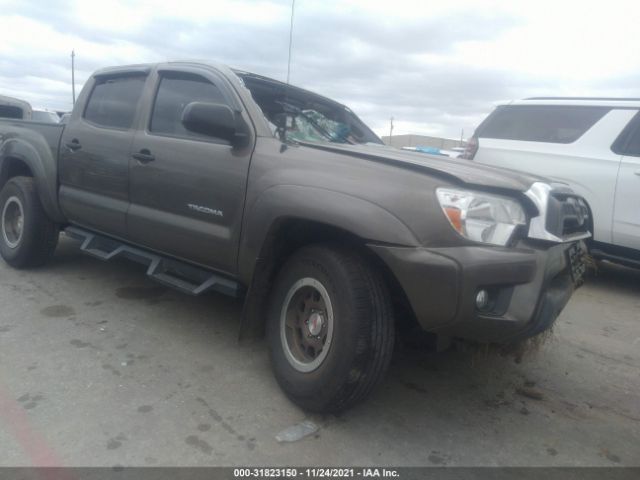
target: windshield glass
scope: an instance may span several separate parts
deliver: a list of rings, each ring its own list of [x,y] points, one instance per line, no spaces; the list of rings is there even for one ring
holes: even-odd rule
[[[306,142],[325,142],[353,144],[372,143],[382,144],[382,142],[369,127],[356,116],[350,109],[330,99],[299,88],[287,85],[277,81],[251,74],[237,73],[250,92],[271,126],[273,133],[285,141]]]
[[[318,111],[312,109],[302,110],[295,110],[291,109],[285,134],[289,140],[304,141],[327,141],[339,143],[359,143],[356,138],[350,135],[351,128],[348,124],[331,120]]]

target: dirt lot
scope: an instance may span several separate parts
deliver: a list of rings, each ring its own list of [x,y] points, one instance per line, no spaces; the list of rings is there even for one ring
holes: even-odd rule
[[[103,263],[80,254],[70,240],[63,240],[51,265],[37,271],[15,271],[0,265],[0,465],[50,465],[89,466],[140,465],[346,465],[577,465],[640,465],[640,272],[606,265],[598,276],[577,292],[559,320],[551,339],[534,355],[517,364],[511,359],[453,352],[436,355],[406,348],[397,352],[388,379],[365,404],[341,416],[308,417],[285,398],[272,377],[264,342],[240,346],[236,342],[241,304],[218,295],[194,299],[148,282],[140,266],[128,263]],[[294,443],[278,444],[276,434],[307,418],[319,425],[318,432]]]

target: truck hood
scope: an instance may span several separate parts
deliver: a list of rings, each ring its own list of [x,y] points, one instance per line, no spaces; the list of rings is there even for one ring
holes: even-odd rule
[[[400,150],[395,148],[376,144],[354,145],[307,142],[300,142],[306,147],[318,149],[343,155],[396,165],[400,167],[408,168],[434,175],[445,177],[453,182],[484,189],[496,189],[526,192],[532,184],[540,181],[549,183],[546,179],[513,170],[478,164],[472,161]]]

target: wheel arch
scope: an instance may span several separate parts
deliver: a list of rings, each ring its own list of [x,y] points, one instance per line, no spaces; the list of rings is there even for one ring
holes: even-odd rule
[[[0,189],[14,176],[25,176],[32,177],[36,185],[37,192],[43,207],[48,216],[56,222],[64,222],[64,217],[57,207],[57,163],[49,148],[41,148],[19,138],[4,141],[0,147]]]
[[[263,336],[264,330],[264,313],[272,282],[286,258],[303,246],[321,243],[331,243],[354,248],[367,257],[382,274],[389,290],[399,303],[406,303],[406,298],[395,277],[378,256],[367,247],[367,243],[380,243],[400,245],[417,245],[418,241],[412,231],[396,217],[379,206],[361,199],[339,193],[304,187],[292,187],[279,191],[277,196],[257,202],[245,218],[245,228],[240,250],[239,265],[240,277],[249,287],[243,310],[240,338]],[[305,195],[291,195],[293,190],[303,194],[303,188]]]

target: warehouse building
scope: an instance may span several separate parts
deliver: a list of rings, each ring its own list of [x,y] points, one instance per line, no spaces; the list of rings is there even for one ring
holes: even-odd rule
[[[446,150],[450,150],[457,147],[463,147],[466,145],[459,139],[454,139],[421,135],[408,134],[404,135],[393,135],[392,137],[386,136],[382,137],[383,142],[387,145],[399,148],[406,147],[431,147]]]

